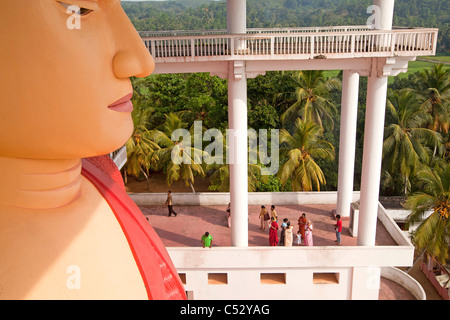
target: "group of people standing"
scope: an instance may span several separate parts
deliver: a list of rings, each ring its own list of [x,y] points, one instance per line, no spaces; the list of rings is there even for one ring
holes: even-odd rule
[[[261,229],[263,230],[269,229],[269,246],[275,246],[279,245],[284,246],[293,246],[293,226],[287,218],[284,218],[280,226],[278,223],[278,216],[274,205],[271,205],[270,215],[264,205],[261,206],[260,217]],[[313,246],[312,232],[313,228],[311,221],[305,218],[307,214],[303,213],[298,220],[299,229],[296,236],[295,245]],[[278,230],[281,229],[280,236],[278,238]]]
[[[260,214],[260,229],[264,230],[269,229],[269,246],[291,246],[294,244],[298,246],[313,246],[313,239],[312,235],[313,227],[311,221],[306,218],[306,213],[302,213],[298,220],[298,230],[296,236],[295,242],[293,242],[293,226],[287,218],[284,218],[280,226],[278,224],[278,215],[275,209],[275,205],[271,205],[270,214],[264,205],[262,204]],[[337,222],[335,226],[337,246],[341,244],[342,221],[339,214],[336,217]],[[168,207],[168,217],[172,215],[177,216],[177,214],[173,209],[173,205],[171,191],[168,191],[168,195],[165,203]],[[212,236],[207,232],[202,237],[202,243],[203,247],[211,247],[212,243]],[[231,207],[229,202],[227,209],[227,224],[229,228],[231,225]],[[278,230],[281,229],[280,237],[278,237]]]
[[[298,220],[299,229],[298,234],[300,239],[299,240],[299,245],[304,244],[302,245],[309,246],[313,246],[313,239],[312,235],[313,227],[312,222],[306,218],[306,214],[302,213]]]

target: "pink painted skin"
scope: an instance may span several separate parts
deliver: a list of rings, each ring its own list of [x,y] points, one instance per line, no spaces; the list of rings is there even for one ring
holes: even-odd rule
[[[127,95],[108,106],[109,109],[114,111],[121,112],[132,112],[133,110],[133,106],[131,100],[133,93],[131,93]]]

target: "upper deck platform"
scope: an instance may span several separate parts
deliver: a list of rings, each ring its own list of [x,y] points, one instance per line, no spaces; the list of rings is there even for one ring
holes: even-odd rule
[[[306,60],[311,62],[316,59],[325,60],[368,58],[382,58],[405,57],[412,61],[417,56],[435,55],[436,49],[438,29],[424,28],[398,28],[388,31],[371,29],[367,26],[341,26],[335,27],[260,29],[247,29],[247,34],[227,34],[225,30],[197,31],[180,31],[140,32],[141,36],[146,46],[152,55],[157,65],[175,63],[180,67],[180,63],[242,61],[260,61],[266,63],[272,61]],[[156,73],[164,73],[165,70],[157,68]]]

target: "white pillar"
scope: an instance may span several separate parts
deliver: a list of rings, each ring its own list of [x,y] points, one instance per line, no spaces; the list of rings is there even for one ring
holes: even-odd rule
[[[229,147],[230,157],[230,192],[231,214],[231,240],[232,246],[243,247],[248,247],[248,149],[247,126],[247,82],[244,62],[240,61],[229,61],[228,89],[228,112],[230,135]],[[227,30],[229,34],[246,34],[246,0],[227,0]],[[235,42],[235,49],[243,49],[244,42],[239,41]]]
[[[374,5],[379,7],[380,9],[380,17],[376,17],[376,19],[380,19],[378,24],[377,22],[376,25],[378,25],[380,30],[392,30],[393,19],[394,9],[395,0],[373,0]]]
[[[229,153],[230,187],[231,219],[231,242],[232,246],[241,247],[248,247],[248,149],[247,126],[247,84],[244,61],[229,62],[228,93],[228,110],[229,132]]]
[[[375,73],[368,77],[367,99],[365,124],[363,159],[361,181],[360,206],[358,237],[357,244],[363,246],[375,246],[377,218],[382,156],[384,127],[388,77],[377,77]]]
[[[247,30],[246,29],[246,0],[227,0],[227,30],[228,34],[246,34]],[[245,49],[246,44],[245,40],[236,39],[234,42],[234,46],[235,50],[241,50]]]
[[[388,78],[389,77],[377,77],[377,68],[373,68],[368,80],[366,109],[364,142],[363,159],[361,180],[360,207],[357,244],[363,246],[375,246],[380,181],[381,171],[383,139]],[[382,30],[391,30],[393,17],[395,0],[374,0],[373,4],[380,8],[379,27]],[[375,58],[372,63],[377,63]]]
[[[355,154],[358,104],[359,82],[359,74],[348,70],[343,71],[342,95],[341,112],[340,135],[339,157],[338,180],[337,205],[337,213],[343,217],[349,217],[350,213],[350,208],[352,200],[353,189]]]
[[[227,0],[227,32],[230,34],[246,34],[246,0]]]

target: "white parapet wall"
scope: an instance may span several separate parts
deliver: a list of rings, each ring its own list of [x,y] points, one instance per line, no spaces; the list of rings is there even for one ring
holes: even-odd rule
[[[329,192],[249,192],[248,197],[249,205],[260,205],[264,204],[269,205],[300,205],[323,204],[336,204],[337,200],[337,192]],[[217,192],[206,192],[202,193],[173,193],[173,200],[176,205],[194,206],[201,205],[209,206],[210,205],[227,205],[230,201],[230,194]],[[129,193],[130,196],[137,205],[161,205],[166,201],[167,193]],[[359,192],[354,192],[352,202],[359,200]]]
[[[399,269],[394,267],[382,267],[381,270],[381,277],[385,278],[395,282],[407,289],[411,293],[412,293],[417,300],[426,300],[426,294],[424,290],[418,281],[406,273]]]
[[[196,248],[167,248],[190,297],[196,300],[206,300],[211,299],[224,300],[228,299],[235,300],[316,299],[336,299],[340,300],[355,299],[378,299],[381,268],[393,266],[408,266],[412,264],[413,248],[406,246],[379,246],[375,247],[252,247],[244,248],[230,247]]]
[[[388,213],[386,209],[379,203],[378,208],[378,218],[391,236],[396,242],[397,244],[405,246],[413,246],[409,238],[398,226],[391,215],[389,214]]]

